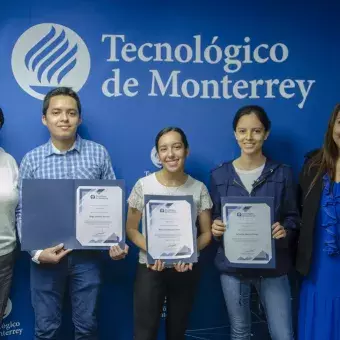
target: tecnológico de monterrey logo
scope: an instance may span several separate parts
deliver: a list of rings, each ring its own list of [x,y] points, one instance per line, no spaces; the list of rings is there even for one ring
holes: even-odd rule
[[[12,69],[15,79],[23,90],[35,98],[42,100],[47,92],[54,87],[66,86],[71,87],[76,91],[80,90],[86,82],[90,71],[90,55],[87,46],[81,37],[68,27],[52,23],[43,23],[31,27],[22,34],[16,42],[13,50],[11,59]]]

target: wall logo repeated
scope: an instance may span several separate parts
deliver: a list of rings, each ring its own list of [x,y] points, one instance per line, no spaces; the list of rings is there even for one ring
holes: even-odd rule
[[[12,303],[10,299],[8,299],[6,307],[3,318],[5,319],[11,312],[12,310]]]
[[[13,305],[10,299],[8,299],[5,311],[4,313],[3,322],[0,327],[0,338],[5,337],[6,337],[6,339],[11,336],[15,336],[15,337],[24,335],[23,334],[23,329],[20,322],[16,320],[6,319],[10,315],[12,311]]]
[[[161,168],[162,166],[160,161],[158,155],[156,148],[157,147],[153,147],[151,151],[151,160],[154,165],[158,168]]]
[[[22,34],[16,42],[12,54],[11,63],[14,76],[21,88],[30,95],[38,99],[42,100],[47,92],[54,87],[66,86],[72,87],[75,91],[79,91],[85,84],[89,75],[91,64],[89,51],[85,43],[79,35],[67,27],[58,24],[50,23],[45,23],[36,25],[31,27]]]

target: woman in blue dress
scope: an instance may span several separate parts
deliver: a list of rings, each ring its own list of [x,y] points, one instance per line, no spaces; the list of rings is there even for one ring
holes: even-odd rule
[[[298,340],[340,340],[340,334],[340,156],[340,103],[335,108],[330,118],[323,147],[318,150],[307,155],[307,159],[300,176],[302,219],[297,257],[297,270],[304,276],[300,293],[299,320]]]

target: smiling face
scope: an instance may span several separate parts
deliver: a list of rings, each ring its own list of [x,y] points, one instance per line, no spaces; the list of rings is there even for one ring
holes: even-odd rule
[[[77,103],[75,99],[69,96],[65,95],[58,95],[51,98],[49,104],[46,114],[42,116],[42,120],[43,124],[47,127],[50,133],[52,141],[65,141],[74,140],[76,137],[77,129],[81,122],[81,118],[78,110]]]
[[[240,147],[243,154],[252,155],[262,153],[262,147],[264,142],[267,138],[269,134],[269,131],[265,131],[265,127],[254,113],[244,115],[238,120],[235,132],[234,131],[235,137]]]
[[[179,172],[184,170],[185,160],[188,155],[189,151],[185,146],[182,139],[181,134],[175,131],[170,131],[161,136],[158,142],[158,155],[164,169],[172,173]]]

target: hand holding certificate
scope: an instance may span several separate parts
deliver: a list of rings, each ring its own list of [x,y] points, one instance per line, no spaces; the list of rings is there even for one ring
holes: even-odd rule
[[[197,262],[197,254],[195,216],[193,209],[193,200],[192,196],[163,196],[145,195],[145,217],[146,233],[147,255],[148,263],[153,264],[157,260],[161,260],[168,264],[174,264],[179,262],[186,263]],[[182,268],[180,263],[178,271]]]
[[[225,255],[228,262],[229,266],[234,267],[271,268],[275,268],[275,243],[272,237],[272,226],[273,218],[272,216],[273,198],[263,197],[223,197],[222,201],[223,221],[226,226],[223,242],[224,242]]]

